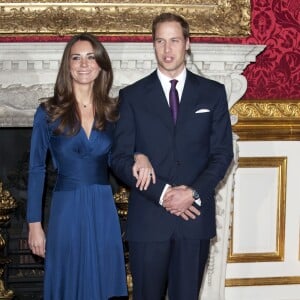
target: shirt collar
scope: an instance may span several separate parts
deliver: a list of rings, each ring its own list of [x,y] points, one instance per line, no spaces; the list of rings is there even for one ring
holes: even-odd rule
[[[182,72],[177,76],[175,78],[171,78],[162,73],[158,68],[157,70],[157,74],[162,86],[167,99],[168,99],[168,96],[171,85],[170,80],[174,79],[178,80],[178,82],[176,86],[177,91],[178,91],[180,101],[182,95],[185,82],[187,74],[187,70],[185,67]]]
[[[180,82],[183,86],[184,85],[187,73],[187,71],[185,67],[180,74],[174,78],[171,78],[162,73],[158,68],[157,70],[157,74],[159,78],[159,79],[163,84],[166,83],[170,84],[170,80],[174,79],[178,80],[178,85]]]

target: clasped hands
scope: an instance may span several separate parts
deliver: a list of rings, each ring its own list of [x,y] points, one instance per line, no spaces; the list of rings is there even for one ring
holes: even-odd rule
[[[185,220],[194,219],[200,215],[200,211],[192,204],[194,203],[193,192],[191,188],[182,184],[181,186],[169,187],[168,188],[164,195],[162,204],[165,209],[172,214],[182,217]]]
[[[163,197],[163,201],[162,206],[170,213],[181,217],[185,220],[194,219],[200,215],[200,211],[193,205],[194,201],[192,189],[184,185],[180,185],[182,186],[168,187]],[[141,190],[147,190],[147,189],[151,182],[151,180],[154,185],[156,183],[156,179],[155,172],[150,162],[146,156],[139,153],[134,155],[135,162],[132,168],[133,176],[137,179],[136,186],[138,188]]]

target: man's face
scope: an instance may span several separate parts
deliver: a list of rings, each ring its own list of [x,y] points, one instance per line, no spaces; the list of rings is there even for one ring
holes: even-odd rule
[[[185,65],[185,58],[186,52],[189,48],[189,40],[184,38],[182,28],[179,22],[171,21],[173,22],[168,22],[158,23],[157,26],[155,36],[153,43],[154,45],[155,53],[158,65],[158,69],[164,74],[169,77],[173,78],[177,76],[184,69]]]

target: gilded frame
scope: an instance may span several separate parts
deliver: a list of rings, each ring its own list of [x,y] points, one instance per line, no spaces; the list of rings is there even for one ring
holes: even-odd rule
[[[63,36],[86,31],[103,36],[127,36],[150,35],[151,25],[153,17],[164,11],[170,11],[183,15],[189,22],[192,36],[246,36],[250,34],[250,0],[170,0],[166,1],[156,0],[95,0],[91,2],[86,0],[0,0],[0,36],[15,36],[48,35]]]
[[[233,130],[239,137],[240,141],[300,141],[300,100],[295,100],[291,101],[285,100],[240,100],[230,109],[230,114],[238,116],[238,122],[233,126]]]
[[[240,157],[238,163],[238,168],[278,168],[278,177],[277,181],[278,187],[276,203],[277,203],[276,228],[276,248],[275,252],[261,253],[263,252],[253,253],[234,253],[233,246],[233,225],[231,228],[231,234],[227,262],[230,263],[238,263],[261,262],[283,261],[284,257],[285,231],[286,209],[286,194],[287,172],[287,157]],[[233,221],[234,224],[234,218]]]

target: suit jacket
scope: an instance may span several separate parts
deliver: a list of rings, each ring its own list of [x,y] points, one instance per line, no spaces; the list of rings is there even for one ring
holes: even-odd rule
[[[120,105],[120,118],[116,126],[111,158],[111,165],[116,176],[131,188],[130,192],[128,212],[126,236],[128,240],[137,241],[165,241],[175,232],[186,238],[195,239],[210,239],[216,234],[214,189],[224,176],[233,158],[232,134],[225,89],[222,84],[199,76],[188,71],[183,91],[176,125],[174,125],[168,103],[157,75],[156,71],[148,76],[121,90],[119,95]],[[158,203],[165,184],[190,186],[198,191],[202,202],[201,215],[194,220],[185,221],[180,217],[170,214]],[[139,191],[135,186],[136,181],[132,175],[133,155],[138,152],[148,156],[154,168],[157,178],[157,183],[152,185],[145,191]]]

